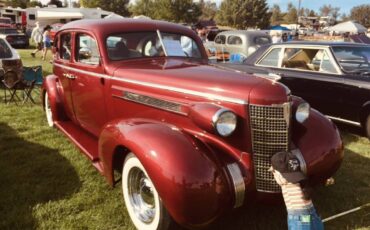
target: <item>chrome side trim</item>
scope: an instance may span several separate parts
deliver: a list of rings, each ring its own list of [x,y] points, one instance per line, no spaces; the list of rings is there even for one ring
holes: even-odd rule
[[[234,208],[236,208],[242,206],[244,202],[245,194],[245,185],[243,177],[240,169],[237,163],[227,164],[227,168],[232,180],[234,188],[235,197],[235,201]]]
[[[217,100],[231,103],[244,105],[248,104],[248,101],[243,99],[227,97],[222,96],[209,93],[205,93],[192,90],[162,85],[153,83],[146,82],[127,79],[121,78],[116,77],[92,72],[78,69],[63,65],[55,63],[54,64],[55,66],[80,73],[89,75],[94,77],[112,79],[118,81],[149,87],[166,90],[174,92],[180,93],[207,98],[211,100]]]
[[[306,175],[307,175],[307,166],[303,156],[300,150],[298,149],[293,149],[295,150],[291,150],[291,151],[298,159],[300,163],[300,167],[302,172]]]
[[[348,120],[336,117],[334,117],[326,115],[327,118],[337,121],[353,125],[360,127],[361,127],[361,123]]]
[[[156,98],[143,95],[130,92],[123,92],[123,96],[116,95],[112,95],[115,97],[142,104],[160,109],[172,112],[178,113],[183,115],[187,115],[186,113],[181,110],[181,104],[176,103],[159,99]]]

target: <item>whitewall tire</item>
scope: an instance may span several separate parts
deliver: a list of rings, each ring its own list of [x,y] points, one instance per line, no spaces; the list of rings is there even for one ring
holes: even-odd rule
[[[44,105],[46,116],[49,127],[53,127],[54,126],[53,117],[53,116],[50,103],[48,94],[49,93],[45,92]]]
[[[137,157],[131,152],[126,158],[123,166],[122,177],[122,187],[125,204],[130,217],[136,228],[140,230],[163,230],[168,229],[172,220],[162,203],[157,191],[154,186],[145,169]]]
[[[370,139],[370,115],[369,113],[365,121],[365,125],[364,129],[365,127],[365,132],[368,139]]]

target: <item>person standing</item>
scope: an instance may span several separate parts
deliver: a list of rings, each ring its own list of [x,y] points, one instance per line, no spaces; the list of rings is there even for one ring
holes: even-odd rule
[[[43,40],[43,53],[42,60],[45,60],[47,53],[48,49],[49,51],[51,47],[51,42],[50,33],[51,27],[50,25],[46,25],[45,29],[44,27]]]
[[[300,229],[305,230],[322,230],[324,229],[322,221],[315,209],[311,199],[311,187],[307,185],[307,179],[300,168],[300,162],[294,154],[290,152],[278,152],[271,157],[271,168],[269,169],[273,174],[275,180],[281,187],[285,204],[287,209],[288,219],[288,230],[296,230]]]
[[[42,32],[39,25],[39,22],[37,22],[35,23],[36,27],[32,30],[31,37],[32,41],[33,40],[36,45],[36,49],[31,52],[31,56],[34,57],[35,57],[36,53],[42,50],[43,46],[42,44],[43,36]]]

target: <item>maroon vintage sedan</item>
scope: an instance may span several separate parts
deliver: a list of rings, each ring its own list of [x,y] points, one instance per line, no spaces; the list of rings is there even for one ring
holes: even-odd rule
[[[121,179],[124,201],[134,225],[139,229],[167,229],[175,222],[190,228],[205,226],[223,213],[240,206],[250,204],[250,200],[268,200],[279,197],[281,191],[268,170],[271,156],[278,151],[292,151],[300,160],[302,170],[313,184],[324,183],[339,167],[343,157],[342,141],[334,124],[300,98],[292,96],[288,88],[281,84],[262,77],[233,72],[209,65],[206,52],[200,40],[194,32],[185,27],[160,21],[121,19],[117,20],[94,20],[78,21],[66,24],[56,35],[53,74],[47,77],[44,83],[44,105],[49,126],[55,126],[63,132],[75,143],[112,185]],[[117,178],[115,171],[121,172],[122,178]]]

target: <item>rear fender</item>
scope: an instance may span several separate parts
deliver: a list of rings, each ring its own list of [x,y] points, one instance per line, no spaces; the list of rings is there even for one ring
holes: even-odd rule
[[[42,85],[43,93],[41,94],[43,107],[45,106],[45,94],[47,91],[49,98],[49,100],[51,108],[53,114],[53,118],[54,122],[56,121],[60,121],[67,120],[67,118],[63,105],[61,96],[57,86],[58,77],[54,75],[48,75],[44,80]]]
[[[116,146],[123,146],[136,155],[147,171],[161,198],[164,205],[176,222],[194,227],[204,225],[212,221],[226,209],[231,208],[232,204],[231,198],[233,194],[231,192],[227,177],[221,166],[212,161],[209,156],[210,152],[203,146],[175,127],[165,124],[149,120],[126,120],[110,123],[104,128],[99,139],[99,152],[104,168],[104,173],[111,185],[114,181],[113,174],[114,157]]]

